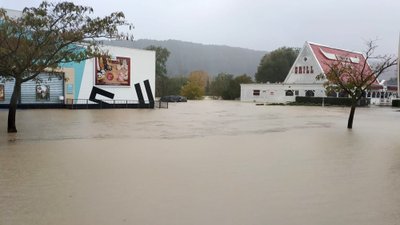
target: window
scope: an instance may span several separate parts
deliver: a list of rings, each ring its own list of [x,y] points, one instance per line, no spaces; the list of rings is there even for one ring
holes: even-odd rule
[[[306,97],[314,97],[314,91],[312,90],[307,90],[305,94]]]
[[[298,67],[295,67],[295,74],[299,73],[298,72]]]
[[[299,67],[299,74],[302,74],[302,67]]]
[[[299,90],[295,90],[295,96],[299,96]]]
[[[362,93],[362,97],[364,98],[368,95],[367,94],[364,90]]]
[[[337,93],[335,91],[331,90],[331,91],[327,93],[327,97],[337,97]]]
[[[339,97],[348,97],[349,96],[347,92],[345,91],[340,91],[339,93]]]
[[[314,73],[313,66],[310,66],[310,73],[313,74]]]
[[[372,98],[375,98],[376,97],[376,93],[374,92],[372,92]]]
[[[371,96],[371,92],[368,92],[368,93],[367,97],[370,98]]]
[[[285,95],[288,96],[293,96],[294,94],[292,90],[286,90],[286,91]]]
[[[253,96],[260,96],[260,90],[253,90]]]
[[[379,98],[380,98],[380,92],[377,92],[377,93],[376,97]]]

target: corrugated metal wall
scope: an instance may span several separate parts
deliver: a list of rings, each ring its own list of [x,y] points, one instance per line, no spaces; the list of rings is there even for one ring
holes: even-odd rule
[[[60,103],[59,96],[64,96],[64,81],[63,76],[59,77],[53,75],[51,76],[47,74],[40,74],[38,77],[41,81],[30,80],[22,84],[21,89],[21,103],[24,104],[42,103],[45,104]],[[9,104],[10,100],[14,87],[15,81],[8,81],[4,84],[5,88],[5,101],[1,101],[0,104]],[[45,96],[41,98],[37,96],[37,85],[41,85],[49,87],[49,97]]]
[[[9,104],[12,93],[14,88],[14,83],[16,82],[12,81],[9,81],[4,84],[5,97],[5,101],[0,101],[0,104]]]

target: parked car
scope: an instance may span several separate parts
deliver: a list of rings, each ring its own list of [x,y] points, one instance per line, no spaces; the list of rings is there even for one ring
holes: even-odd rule
[[[160,98],[160,101],[165,102],[187,102],[187,98],[182,96],[176,95],[170,95],[168,96],[164,96]]]

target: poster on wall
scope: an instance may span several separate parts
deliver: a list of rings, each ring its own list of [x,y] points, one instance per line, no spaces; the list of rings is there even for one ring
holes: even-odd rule
[[[114,59],[103,57],[95,57],[95,85],[123,86],[130,86],[130,58],[122,57],[117,57]]]
[[[50,86],[48,85],[42,84],[38,84],[36,87],[36,100],[41,101],[49,101],[50,99]]]
[[[5,94],[4,85],[0,85],[0,101],[4,101],[5,99]]]
[[[67,84],[67,94],[73,94],[73,84]]]

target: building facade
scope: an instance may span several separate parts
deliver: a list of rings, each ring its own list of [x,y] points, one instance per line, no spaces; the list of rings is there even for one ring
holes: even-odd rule
[[[21,96],[19,96],[19,104],[24,105],[79,104],[97,104],[98,102],[90,100],[94,99],[110,103],[128,103],[130,104],[139,103],[141,99],[147,102],[155,97],[155,52],[151,51],[111,46],[102,46],[103,49],[109,52],[112,58],[95,58],[86,60],[79,63],[71,63],[60,65],[56,75],[45,73],[41,74],[35,79],[23,83],[21,87]],[[0,84],[0,106],[6,107],[10,102],[11,97],[14,87],[14,80],[3,80]]]
[[[19,105],[24,106],[50,107],[54,105],[62,106],[68,104],[125,104],[138,104],[142,107],[150,102],[154,103],[155,95],[155,66],[156,60],[155,51],[143,50],[105,45],[100,47],[110,54],[112,58],[104,57],[90,59],[77,63],[60,64],[56,74],[42,73],[34,79],[24,82],[21,86],[21,95],[18,97],[19,101]],[[0,75],[0,108],[4,108],[8,107],[14,88],[15,81],[12,79],[6,79]],[[22,15],[22,11],[5,9],[7,15],[13,18],[17,18]]]
[[[325,97],[345,97],[345,93],[327,93],[323,85],[326,79],[319,79],[330,70],[328,64],[344,59],[352,63],[356,64],[365,62],[365,58],[362,53],[336,48],[310,42],[306,42],[292,66],[286,78],[283,83],[265,84],[241,84],[241,101],[245,101],[271,103],[285,103],[294,102],[296,96]],[[387,87],[384,82],[379,83],[378,80],[367,93],[367,98],[370,98],[372,104],[390,104],[392,98],[397,97],[397,87]]]

